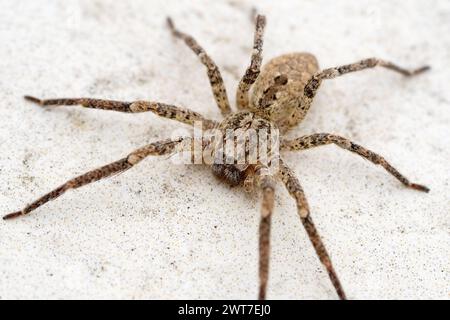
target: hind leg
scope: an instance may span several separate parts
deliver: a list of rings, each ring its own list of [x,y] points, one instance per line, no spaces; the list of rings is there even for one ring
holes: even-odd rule
[[[291,169],[285,165],[283,161],[280,160],[280,168],[281,178],[286,187],[287,190],[296,202],[299,216],[302,223],[314,248],[319,259],[325,268],[334,287],[340,299],[345,300],[346,296],[342,286],[327,251],[310,215],[309,208],[304,192],[298,180]]]
[[[430,190],[425,186],[411,182],[387,161],[381,156],[376,153],[353,142],[348,139],[333,134],[323,133],[304,136],[291,140],[283,140],[280,145],[281,150],[290,151],[296,151],[308,149],[314,147],[331,144],[334,144],[344,149],[355,153],[377,165],[381,166],[403,184],[407,187],[424,192],[428,192]]]
[[[3,219],[6,220],[28,214],[48,202],[57,198],[70,189],[76,189],[83,186],[125,171],[129,169],[141,161],[148,156],[153,155],[162,155],[172,153],[175,149],[176,146],[184,141],[190,140],[190,138],[180,138],[176,140],[168,140],[156,142],[134,151],[124,158],[81,175],[66,182],[62,185],[41,197],[25,207],[24,209],[4,216]]]

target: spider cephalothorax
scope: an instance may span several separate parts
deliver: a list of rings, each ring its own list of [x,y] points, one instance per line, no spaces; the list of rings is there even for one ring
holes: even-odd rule
[[[162,117],[172,119],[191,126],[200,121],[204,129],[215,130],[220,134],[213,139],[203,139],[200,143],[201,151],[210,156],[211,161],[202,161],[205,165],[210,165],[214,174],[224,179],[232,185],[244,184],[247,190],[260,190],[262,194],[261,217],[259,231],[259,298],[265,299],[269,270],[270,229],[276,182],[280,180],[297,204],[298,214],[315,250],[340,298],[345,300],[346,296],[328,254],[311,217],[305,194],[298,179],[282,159],[280,152],[287,151],[298,151],[322,145],[333,144],[357,154],[375,164],[380,165],[406,186],[421,191],[428,192],[428,188],[411,182],[379,155],[343,137],[334,134],[320,133],[303,136],[293,139],[286,139],[279,136],[301,122],[305,116],[322,81],[348,73],[378,66],[384,67],[408,76],[416,75],[428,69],[424,67],[411,71],[401,68],[394,64],[375,58],[366,59],[355,63],[320,71],[315,57],[307,53],[293,53],[274,58],[261,69],[263,38],[265,23],[265,16],[258,15],[256,19],[256,28],[251,62],[239,84],[236,96],[237,106],[240,112],[233,113],[219,69],[214,62],[192,37],[176,29],[172,21],[168,18],[168,25],[174,36],[183,40],[198,56],[206,68],[215,100],[224,118],[221,122],[210,120],[191,110],[163,103],[142,101],[126,102],[84,98],[43,100],[28,96],[25,99],[43,106],[80,105],[91,108],[133,113],[150,111]],[[122,159],[74,178],[28,205],[22,210],[6,215],[3,219],[9,219],[27,214],[68,191],[130,169],[148,156],[173,154],[185,149],[192,152],[192,143],[196,142],[195,137],[182,137],[152,143],[132,152]],[[226,152],[219,152],[225,143],[232,141],[232,147],[239,147],[238,140],[244,141],[243,148],[232,155]],[[265,148],[261,148],[261,141],[270,142]]]

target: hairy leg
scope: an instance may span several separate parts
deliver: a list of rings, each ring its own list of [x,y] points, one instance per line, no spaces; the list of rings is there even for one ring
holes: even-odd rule
[[[416,183],[412,183],[388,162],[381,156],[345,138],[332,134],[322,133],[304,136],[291,140],[283,140],[280,146],[281,150],[290,151],[294,151],[303,150],[323,145],[334,144],[342,148],[355,153],[377,165],[381,165],[386,170],[407,187],[424,192],[430,191],[427,187]]]
[[[248,107],[249,101],[248,93],[252,85],[256,80],[260,73],[260,71],[262,60],[263,40],[264,30],[266,23],[265,16],[257,15],[256,20],[256,28],[254,36],[253,50],[251,58],[251,62],[239,84],[236,95],[236,100],[238,108],[243,109]]]
[[[261,210],[261,216],[259,230],[259,275],[260,281],[258,298],[263,301],[266,297],[267,286],[269,273],[270,255],[270,239],[271,221],[274,205],[275,181],[273,177],[268,172],[268,170],[265,166],[260,168],[255,171],[255,177],[259,184],[263,196]]]
[[[304,99],[311,99],[315,96],[316,92],[320,86],[322,80],[327,79],[332,79],[348,73],[365,70],[365,69],[377,67],[378,66],[386,68],[399,73],[405,76],[414,76],[422,73],[430,69],[430,66],[425,66],[412,70],[405,69],[393,63],[379,59],[375,58],[368,58],[355,63],[350,64],[337,67],[331,68],[326,69],[314,75],[308,82],[305,87],[304,92]]]
[[[283,88],[288,82],[288,78],[286,75],[282,74],[275,77],[274,76],[273,82],[263,93],[261,97],[258,102],[259,108],[268,112],[270,111],[270,105],[271,105],[276,102],[277,98],[277,92]]]
[[[72,179],[28,205],[22,210],[7,215],[2,218],[5,220],[15,218],[19,216],[28,214],[34,210],[48,202],[57,198],[70,189],[75,189],[110,176],[126,171],[141,161],[146,157],[152,155],[161,155],[173,153],[177,145],[185,141],[190,141],[191,138],[181,138],[174,140],[166,140],[153,143],[150,144],[134,151],[124,158],[91,171]]]
[[[212,89],[214,97],[218,106],[221,111],[222,115],[225,116],[232,112],[231,110],[226,90],[220,71],[218,67],[205,51],[197,42],[193,37],[178,30],[175,26],[171,18],[167,18],[167,22],[170,29],[175,37],[182,39],[186,44],[200,59],[203,64],[207,69],[207,72]]]
[[[43,100],[30,96],[25,96],[25,99],[41,106],[68,106],[79,105],[87,108],[98,109],[130,113],[152,112],[157,115],[166,118],[178,121],[192,126],[197,121],[202,122],[206,128],[212,128],[218,124],[214,121],[205,118],[200,114],[191,110],[163,103],[142,101],[128,102],[86,98],[71,98],[49,99]]]
[[[291,196],[295,199],[299,216],[313,246],[320,260],[326,269],[330,279],[340,299],[347,299],[338,277],[335,271],[330,258],[318,232],[310,215],[309,208],[304,192],[298,180],[295,176],[293,172],[284,162],[280,160],[280,168],[281,178]]]

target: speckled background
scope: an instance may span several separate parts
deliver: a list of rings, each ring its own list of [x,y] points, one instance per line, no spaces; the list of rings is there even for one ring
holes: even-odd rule
[[[12,212],[75,175],[122,157],[135,148],[170,135],[181,125],[149,114],[125,114],[75,108],[41,109],[22,100],[23,93],[42,97],[85,96],[126,100],[151,99],[189,107],[211,118],[219,119],[203,66],[182,42],[173,40],[164,24],[166,15],[172,16],[180,28],[194,35],[220,66],[232,101],[238,81],[249,62],[253,33],[249,17],[253,5],[268,17],[264,51],[265,59],[291,51],[310,51],[317,56],[322,67],[334,66],[373,56],[389,59],[409,68],[431,63],[433,70],[414,79],[405,79],[394,73],[380,69],[354,74],[324,83],[306,120],[291,136],[316,132],[332,132],[345,136],[381,154],[409,178],[432,188],[428,195],[406,189],[385,171],[350,153],[332,146],[284,156],[299,176],[308,197],[314,217],[350,299],[449,298],[450,290],[450,1],[444,1],[302,1],[111,1],[1,0],[0,10],[0,213]],[[0,224],[0,298],[226,298],[255,298],[257,294],[257,234],[259,219],[259,197],[246,195],[241,188],[231,188],[217,181],[206,167],[175,165],[166,158],[150,158],[126,173],[70,192],[26,217]],[[277,195],[272,237],[272,259],[268,298],[289,298],[336,299],[336,295],[301,226],[292,200],[280,185]]]

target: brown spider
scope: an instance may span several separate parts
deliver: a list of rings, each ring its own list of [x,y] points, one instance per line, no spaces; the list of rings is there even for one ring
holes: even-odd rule
[[[230,106],[225,87],[218,67],[194,38],[176,29],[171,19],[167,19],[168,26],[174,36],[183,40],[198,56],[206,68],[216,103],[225,119],[221,123],[210,120],[193,111],[164,103],[143,101],[125,102],[84,98],[43,100],[28,96],[24,98],[42,106],[81,105],[82,107],[133,113],[150,111],[160,116],[191,125],[198,121],[202,122],[204,128],[221,131],[242,129],[269,130],[279,130],[284,133],[301,122],[309,109],[322,80],[331,79],[349,73],[379,66],[395,71],[405,76],[417,75],[429,69],[427,66],[411,71],[402,68],[392,63],[375,58],[370,58],[354,63],[320,71],[315,57],[308,53],[292,53],[277,57],[268,62],[261,71],[263,36],[266,21],[264,16],[258,15],[256,19],[256,27],[251,62],[239,84],[236,96],[238,112],[233,112]],[[259,231],[259,298],[264,300],[268,281],[271,219],[274,205],[275,180],[280,179],[296,202],[300,219],[320,260],[324,266],[339,297],[344,300],[346,296],[325,247],[313,222],[305,195],[298,178],[278,155],[278,166],[275,172],[268,170],[268,165],[259,160],[255,163],[231,164],[216,163],[210,164],[214,174],[224,179],[232,185],[258,186],[262,193],[262,204]],[[68,181],[54,190],[33,202],[20,211],[6,215],[3,219],[9,219],[27,214],[51,200],[55,199],[70,189],[74,189],[124,171],[134,166],[148,156],[174,154],[182,143],[193,141],[191,137],[176,138],[152,143],[134,151],[122,159],[86,173]],[[420,191],[429,192],[428,188],[422,185],[412,183],[379,155],[343,137],[334,134],[318,133],[289,140],[281,137],[278,142],[280,151],[299,151],[322,145],[333,144],[355,153],[377,165],[380,165],[406,186]],[[202,150],[211,143],[202,141]]]

